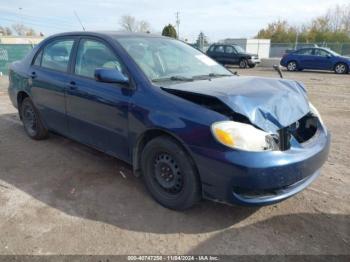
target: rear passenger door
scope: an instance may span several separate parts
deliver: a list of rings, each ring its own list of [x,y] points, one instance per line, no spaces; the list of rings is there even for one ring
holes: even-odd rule
[[[68,72],[73,48],[75,41],[75,37],[66,37],[62,38],[57,38],[51,41],[40,49],[37,53],[34,59],[29,72],[29,85],[31,89],[31,98],[38,109],[47,127],[64,135],[68,135],[67,122],[65,108],[65,97],[66,85],[69,78],[69,74]]]
[[[83,143],[94,147],[124,160],[128,160],[128,114],[129,100],[133,90],[122,84],[97,82],[94,78],[94,72],[96,68],[112,68],[121,72],[127,75],[125,68],[120,60],[116,55],[108,44],[101,39],[95,38],[81,38],[77,47],[75,59],[71,71],[72,75],[68,84],[66,104],[69,130],[71,137]]]
[[[313,49],[309,48],[307,49],[302,49],[298,51],[296,53],[298,65],[301,69],[314,69],[314,62]]]

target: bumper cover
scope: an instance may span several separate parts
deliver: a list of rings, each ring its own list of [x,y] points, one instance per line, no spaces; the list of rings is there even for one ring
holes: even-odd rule
[[[200,147],[191,148],[201,177],[203,194],[204,198],[232,204],[251,205],[265,205],[277,203],[292,196],[306,188],[320,173],[319,171],[321,167],[327,159],[330,146],[330,135],[323,126],[317,132],[310,140],[302,144],[292,141],[292,147],[286,151],[256,152],[248,152],[233,150],[210,150]]]

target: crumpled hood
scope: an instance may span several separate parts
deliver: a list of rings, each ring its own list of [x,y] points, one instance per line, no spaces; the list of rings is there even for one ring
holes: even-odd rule
[[[215,97],[223,102],[235,112],[246,116],[255,125],[268,132],[274,132],[282,128],[290,125],[300,119],[310,111],[309,104],[306,91],[302,84],[296,81],[280,79],[256,77],[241,77],[225,77],[209,80],[189,82],[174,84],[168,86],[164,86],[164,88],[205,95]]]

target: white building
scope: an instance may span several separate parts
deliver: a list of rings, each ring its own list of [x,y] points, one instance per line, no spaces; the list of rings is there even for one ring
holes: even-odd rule
[[[261,58],[269,58],[270,46],[271,42],[270,39],[254,39],[238,38],[236,39],[230,38],[219,41],[226,44],[235,44],[241,46],[247,53],[258,54],[260,59]]]

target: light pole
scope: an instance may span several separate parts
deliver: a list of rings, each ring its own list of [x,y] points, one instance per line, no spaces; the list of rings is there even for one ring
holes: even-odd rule
[[[177,33],[177,38],[180,39],[180,33],[179,29],[180,21],[179,14],[181,13],[177,12],[176,13],[176,19]]]

